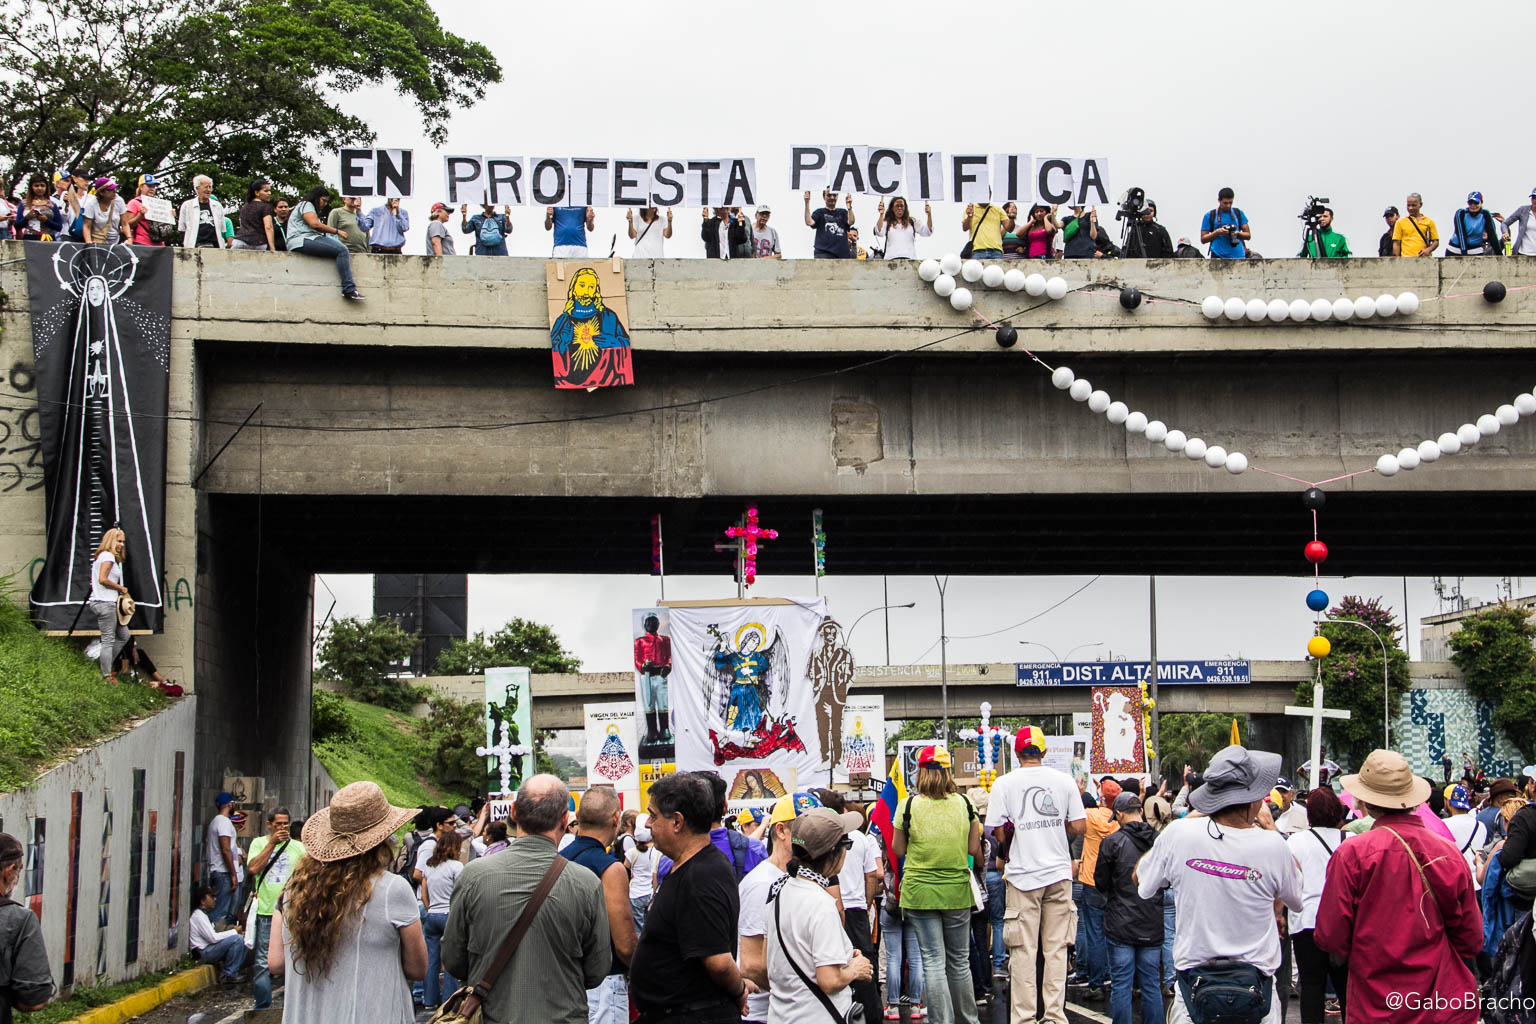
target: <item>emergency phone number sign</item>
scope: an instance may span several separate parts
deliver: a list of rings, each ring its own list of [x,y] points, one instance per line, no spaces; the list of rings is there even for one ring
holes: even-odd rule
[[[1100,686],[1137,685],[1143,681],[1151,682],[1151,663],[1146,661],[1112,661],[1068,663],[1046,662],[1020,663],[1016,665],[1017,686]],[[1250,661],[1229,659],[1193,661],[1158,661],[1157,666],[1157,680],[1159,684],[1251,684]]]

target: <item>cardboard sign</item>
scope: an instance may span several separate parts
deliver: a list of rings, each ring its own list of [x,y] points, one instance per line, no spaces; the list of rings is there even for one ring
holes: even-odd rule
[[[755,158],[672,159],[650,160],[631,158],[537,156],[528,158],[461,154],[444,156],[444,188],[449,206],[464,203],[489,203],[493,205],[582,206],[602,207],[751,206],[757,203]]]
[[[508,800],[488,800],[489,811],[487,817],[487,822],[502,821],[509,821],[511,815],[512,801]]]
[[[349,197],[410,198],[413,193],[414,170],[412,149],[399,149],[342,148],[340,152],[340,194]]]
[[[170,200],[156,197],[142,196],[138,198],[144,210],[146,219],[152,222],[171,224],[176,223],[176,210]]]

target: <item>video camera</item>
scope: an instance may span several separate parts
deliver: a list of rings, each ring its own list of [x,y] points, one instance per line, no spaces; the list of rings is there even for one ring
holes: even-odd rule
[[[1321,214],[1331,200],[1326,197],[1316,197],[1308,195],[1302,211],[1298,216],[1307,226],[1314,228],[1318,227]]]
[[[1143,189],[1136,187],[1132,187],[1122,194],[1115,216],[1116,220],[1126,220],[1133,221],[1138,220],[1146,210],[1145,193]]]

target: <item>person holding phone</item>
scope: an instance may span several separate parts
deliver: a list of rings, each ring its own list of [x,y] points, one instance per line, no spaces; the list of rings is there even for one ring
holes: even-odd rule
[[[271,979],[268,964],[268,957],[273,915],[283,889],[305,851],[303,844],[290,834],[291,816],[287,807],[279,807],[267,814],[267,834],[254,839],[249,850],[248,872],[255,878],[253,943],[254,965],[252,982],[255,998],[255,1010],[271,1007]]]
[[[370,210],[368,215],[372,223],[369,235],[370,250],[374,253],[400,254],[404,249],[405,234],[410,228],[409,214],[400,207],[400,198],[391,198]]]

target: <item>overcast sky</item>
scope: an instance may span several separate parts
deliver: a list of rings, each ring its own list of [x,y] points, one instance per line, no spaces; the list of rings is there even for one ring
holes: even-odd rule
[[[422,251],[428,205],[442,196],[441,156],[455,154],[664,158],[754,156],[761,199],[772,206],[786,256],[808,257],[812,232],[802,224],[803,200],[788,190],[788,149],[803,144],[867,144],[915,150],[1104,157],[1113,194],[1143,186],[1173,237],[1197,237],[1200,218],[1227,184],[1253,223],[1253,249],[1270,256],[1293,255],[1300,247],[1299,211],[1307,194],[1328,197],[1356,253],[1374,254],[1383,208],[1418,190],[1444,235],[1469,190],[1482,190],[1491,209],[1508,213],[1536,186],[1536,133],[1519,130],[1528,83],[1521,60],[1478,43],[1525,25],[1530,8],[1513,3],[1298,2],[1283,7],[1195,1],[1156,8],[1114,0],[1089,7],[899,2],[876,9],[794,2],[772,5],[672,2],[661,18],[654,7],[597,0],[546,26],[469,0],[434,0],[447,29],[491,46],[505,74],[480,105],[452,117],[447,146],[434,150],[388,89],[358,94],[347,105],[377,127],[377,146],[414,148],[419,168],[407,252]],[[1087,582],[1088,577],[953,578],[947,601],[952,661],[1052,660],[1036,642],[1071,657],[1148,656],[1147,581],[1108,576],[1035,622],[1008,630]],[[1311,629],[1303,600],[1310,582],[1296,579],[1160,578],[1159,655],[1166,658],[1299,658]],[[629,664],[629,610],[658,596],[652,577],[472,577],[470,628],[491,630],[514,615],[550,623],[591,670],[621,670]],[[937,662],[938,598],[932,578],[892,578],[889,600],[918,606],[892,612],[891,660]],[[882,602],[879,578],[824,579],[835,614],[847,624]],[[919,255],[939,256],[963,244],[959,205],[934,203],[935,238],[919,240]],[[548,255],[541,209],[514,208],[513,255]],[[367,577],[326,576],[340,614],[368,614],[372,587]],[[1329,593],[1381,596],[1402,615],[1401,578],[1326,581]],[[593,251],[630,252],[622,211],[599,209]],[[668,256],[702,256],[697,210],[678,209]],[[886,661],[882,615],[875,613],[853,634],[856,657],[865,664]],[[669,579],[668,597],[733,597],[730,577]],[[1410,579],[1407,598],[1411,620],[1439,609],[1428,579]],[[808,577],[763,577],[754,591],[762,595],[811,593]],[[1497,580],[1467,580],[1468,595],[1495,599]],[[861,197],[854,208],[865,228],[874,220],[874,197]],[[319,615],[330,603],[325,587],[316,587]]]

